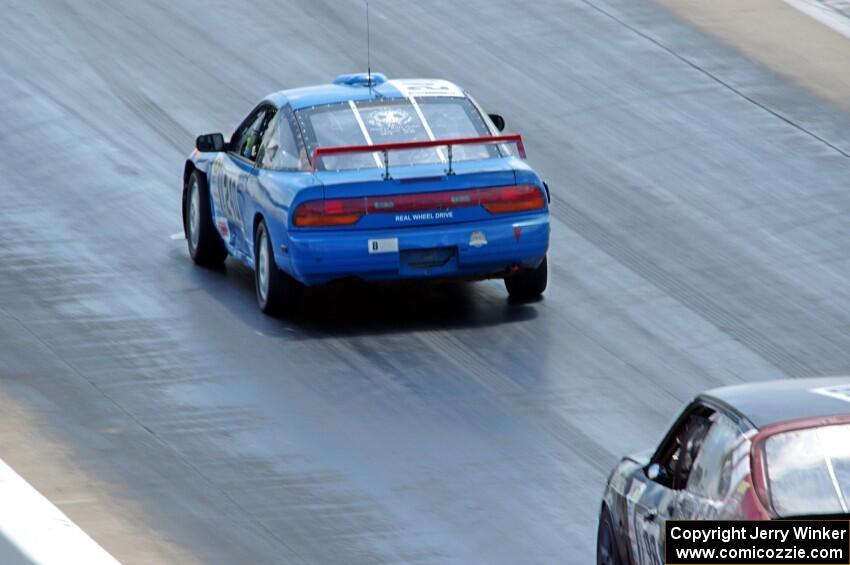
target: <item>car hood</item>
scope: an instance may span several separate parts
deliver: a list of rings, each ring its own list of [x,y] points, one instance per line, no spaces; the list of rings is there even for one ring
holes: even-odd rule
[[[653,454],[653,449],[647,449],[642,451],[635,453],[627,455],[625,458],[634,462],[641,466],[648,465],[650,461]]]

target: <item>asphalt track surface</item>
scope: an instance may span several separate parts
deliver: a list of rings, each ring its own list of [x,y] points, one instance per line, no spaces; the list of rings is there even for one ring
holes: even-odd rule
[[[231,130],[256,101],[273,90],[316,83],[365,67],[364,17],[361,1],[81,1],[12,3],[0,10],[0,408],[0,456],[122,562],[291,563],[591,563],[604,478],[620,454],[652,445],[683,403],[700,390],[722,384],[781,377],[850,373],[850,255],[847,114],[644,0],[431,1],[373,0],[373,67],[393,77],[436,76],[456,81],[525,136],[531,161],[548,181],[554,194],[550,289],[538,304],[510,305],[500,281],[444,287],[353,287],[315,291],[299,319],[269,320],[256,309],[250,271],[231,262],[223,273],[193,267],[180,232],[179,191],[183,160],[196,133]]]

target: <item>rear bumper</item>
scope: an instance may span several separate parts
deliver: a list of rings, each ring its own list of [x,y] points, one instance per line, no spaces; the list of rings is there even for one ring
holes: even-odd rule
[[[514,267],[534,268],[539,264],[548,251],[550,226],[548,213],[477,222],[396,229],[299,232],[289,232],[288,253],[276,249],[279,265],[289,265],[291,275],[307,285],[323,284],[336,279],[354,277],[372,281],[426,278],[479,278],[502,275]],[[382,240],[382,246],[393,249],[393,239],[397,240],[398,251],[370,252],[370,240]]]

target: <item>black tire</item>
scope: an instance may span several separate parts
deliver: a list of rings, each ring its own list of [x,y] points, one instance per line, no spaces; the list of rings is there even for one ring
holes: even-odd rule
[[[620,565],[621,563],[615,531],[612,524],[610,515],[607,508],[603,508],[600,517],[597,534],[597,546],[596,559],[597,565]]]
[[[505,278],[505,285],[511,299],[523,301],[532,300],[538,298],[546,290],[548,279],[548,273],[547,258],[545,257],[537,268],[533,269],[525,269],[520,271]]]
[[[194,170],[189,178],[186,188],[186,201],[184,223],[190,256],[196,264],[210,268],[220,268],[227,257],[228,253],[214,224],[211,211],[209,191],[204,175]]]
[[[303,285],[278,268],[275,262],[273,246],[265,223],[262,219],[256,227],[254,251],[255,259],[255,287],[258,305],[263,313],[274,316],[293,312],[299,304],[303,293]]]

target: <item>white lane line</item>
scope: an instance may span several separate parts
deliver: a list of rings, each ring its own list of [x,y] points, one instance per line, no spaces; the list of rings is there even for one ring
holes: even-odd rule
[[[0,536],[4,537],[35,565],[119,565],[118,561],[108,553],[4,462],[0,459]]]
[[[170,239],[175,241],[180,240],[185,240],[185,236],[184,232],[181,231],[170,235]]]
[[[788,4],[823,24],[849,38],[850,38],[850,18],[830,7],[821,0],[783,0]]]

